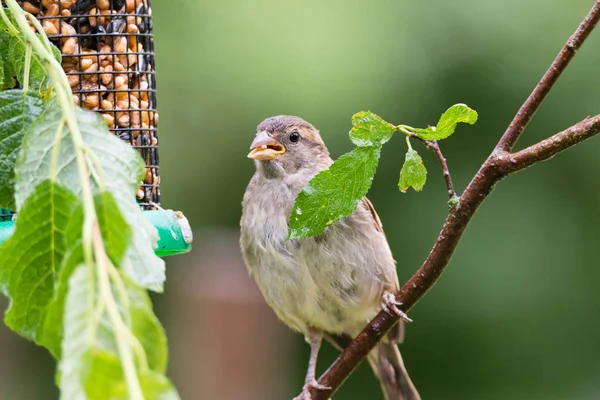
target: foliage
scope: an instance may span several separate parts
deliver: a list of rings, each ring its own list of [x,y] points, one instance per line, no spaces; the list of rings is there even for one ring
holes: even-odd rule
[[[33,33],[28,24],[28,17],[13,0],[6,0],[7,9],[0,8],[0,110],[0,207],[15,209],[18,213],[15,232],[0,248],[0,289],[11,301],[5,316],[5,323],[17,333],[49,349],[59,362],[58,380],[62,398],[119,399],[177,399],[178,395],[165,375],[167,360],[167,343],[163,329],[153,312],[147,289],[161,291],[165,278],[163,261],[154,255],[158,237],[154,228],[144,217],[135,200],[135,194],[144,173],[144,164],[137,152],[110,134],[103,119],[94,113],[80,109],[72,104],[72,93],[59,62],[59,51],[51,45],[43,32]]]
[[[417,137],[425,141],[446,139],[453,134],[458,123],[474,124],[478,117],[477,112],[463,104],[455,104],[443,113],[435,127],[415,128],[405,125],[394,126],[370,111],[361,111],[352,116],[352,127],[349,135],[351,140],[357,147],[334,162],[329,168],[318,173],[298,195],[291,213],[288,239],[307,237],[318,235],[334,222],[350,215],[370,188],[379,161],[382,145],[390,140],[396,131],[404,133],[406,137],[408,148],[400,174],[399,188],[403,193],[410,187],[417,191],[421,191],[426,183],[427,171],[420,156],[411,146],[410,137]]]

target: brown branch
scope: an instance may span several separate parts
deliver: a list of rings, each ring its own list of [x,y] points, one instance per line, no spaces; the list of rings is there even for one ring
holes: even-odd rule
[[[600,17],[600,1],[597,1],[575,32],[568,40],[544,75],[528,98],[519,110],[496,146],[496,150],[501,151],[511,151],[527,125],[553,86],[574,56],[576,51],[578,50],[596,25]]]
[[[553,85],[600,18],[600,0],[598,0],[577,30],[571,37],[527,100],[522,106],[492,153],[480,168],[461,196],[457,205],[451,208],[436,242],[424,263],[409,281],[405,283],[395,297],[401,304],[402,311],[407,312],[420,300],[439,278],[448,264],[468,224],[478,208],[497,182],[510,174],[547,159],[600,132],[600,115],[587,119],[528,148],[513,154],[509,153],[533,115]],[[318,383],[332,389],[329,390],[311,390],[312,400],[327,400],[374,347],[387,331],[397,323],[397,317],[382,310],[348,346],[338,358],[319,379]]]
[[[440,164],[444,178],[446,183],[448,195],[452,200],[456,195],[453,183],[446,160],[442,153],[438,143],[435,140],[431,141],[426,140],[420,137],[416,134],[412,133],[410,136],[418,139],[431,151],[435,154]]]
[[[591,118],[587,118],[573,126],[542,141],[527,148],[510,155],[510,163],[506,166],[510,173],[519,171],[535,164],[549,159],[560,152],[585,140],[592,137],[600,132],[600,114]]]

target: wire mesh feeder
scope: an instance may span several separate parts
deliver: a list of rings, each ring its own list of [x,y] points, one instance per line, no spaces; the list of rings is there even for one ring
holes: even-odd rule
[[[24,9],[37,16],[50,40],[61,50],[63,67],[73,91],[73,102],[83,108],[99,112],[104,118],[111,132],[138,150],[146,164],[146,173],[136,197],[143,209],[154,209],[153,203],[160,204],[160,181],[158,161],[158,149],[155,72],[151,9],[150,0],[30,0],[21,2]]]
[[[184,253],[191,249],[192,234],[188,221],[181,212],[169,210],[154,210],[160,202],[157,123],[155,71],[150,0],[29,0],[20,2],[21,6],[39,19],[46,34],[62,52],[62,66],[66,73],[73,92],[73,101],[81,107],[98,112],[103,116],[111,132],[138,150],[146,164],[146,174],[137,194],[137,199],[144,211],[144,215],[158,231],[159,238],[155,253],[160,256],[164,256]],[[0,245],[12,235],[15,229],[14,216],[9,210],[0,209]]]

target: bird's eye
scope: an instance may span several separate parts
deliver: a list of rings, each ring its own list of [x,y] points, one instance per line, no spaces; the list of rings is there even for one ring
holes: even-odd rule
[[[291,133],[289,137],[290,141],[296,143],[294,142],[298,142],[300,138],[300,134],[297,132],[295,131]]]

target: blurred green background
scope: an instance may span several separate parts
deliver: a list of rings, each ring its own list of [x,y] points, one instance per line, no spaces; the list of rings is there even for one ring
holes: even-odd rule
[[[153,298],[171,341],[171,375],[185,399],[291,399],[301,388],[309,349],[301,337],[277,322],[256,293],[238,256],[237,235],[241,198],[255,167],[246,157],[257,123],[272,115],[293,113],[313,123],[321,132],[334,158],[353,148],[347,136],[352,113],[369,109],[392,123],[418,126],[436,123],[441,112],[454,103],[465,102],[481,115],[476,126],[460,126],[456,135],[442,144],[458,190],[462,191],[540,77],[594,2],[590,0],[446,0],[413,1],[401,0],[280,2],[275,0],[153,1],[160,122],[160,145],[163,207],[183,210],[196,232],[194,252],[168,260],[168,283],[165,294]],[[414,321],[401,348],[410,374],[424,399],[600,399],[600,266],[598,253],[600,234],[600,140],[595,139],[500,183],[473,220],[442,280],[410,313]],[[442,225],[447,209],[445,187],[434,157],[416,144],[430,172],[424,192],[400,194],[396,184],[406,144],[398,137],[386,146],[369,196],[378,210],[397,261],[401,281],[408,279],[426,257]],[[600,111],[600,33],[594,31],[537,114],[518,146],[531,144]],[[57,399],[51,357],[0,327],[0,399]],[[337,394],[336,399],[381,399],[381,392],[368,367],[363,364]],[[333,360],[337,352],[325,345],[319,362],[320,372]]]

